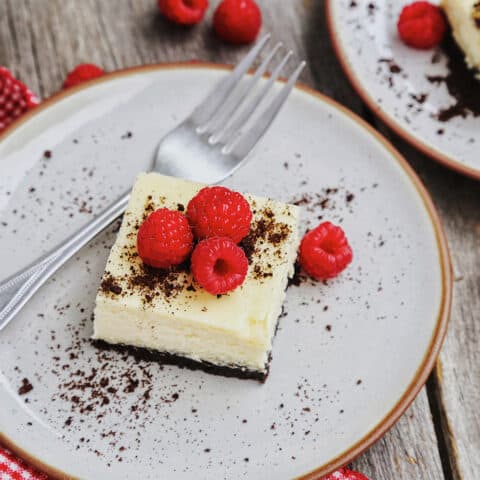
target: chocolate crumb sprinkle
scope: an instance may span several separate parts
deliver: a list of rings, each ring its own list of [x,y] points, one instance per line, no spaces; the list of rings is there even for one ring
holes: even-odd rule
[[[267,206],[257,213],[257,219],[253,221],[249,235],[243,239],[240,245],[243,249],[247,258],[252,265],[252,270],[253,278],[259,280],[267,278],[273,275],[271,264],[264,265],[261,261],[262,246],[267,243],[271,246],[278,247],[285,242],[291,233],[290,226],[277,220],[275,214],[272,209]],[[281,250],[277,249],[274,254],[278,257],[281,257]],[[258,258],[257,262],[251,263]]]
[[[116,282],[113,276],[109,275],[107,275],[102,281],[100,287],[101,290],[105,293],[112,293],[116,295],[120,295],[122,293],[122,289]]]
[[[381,58],[377,61],[380,63],[384,63],[388,66],[390,73],[394,74],[398,74],[402,72],[402,68],[397,64],[396,64],[394,60],[390,58]]]
[[[19,387],[18,392],[19,395],[24,395],[28,393],[33,390],[33,386],[30,381],[26,378],[23,378],[22,381],[22,385]]]

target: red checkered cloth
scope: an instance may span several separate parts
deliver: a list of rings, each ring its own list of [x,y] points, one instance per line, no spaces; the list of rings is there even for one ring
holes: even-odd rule
[[[0,480],[48,480],[47,476],[26,465],[25,463],[17,458],[10,452],[4,449],[0,445]]]
[[[47,476],[28,466],[21,460],[17,458],[10,452],[4,449],[0,445],[0,480],[48,480]],[[356,472],[351,471],[345,468],[343,468],[323,478],[323,480],[368,480],[366,477]]]

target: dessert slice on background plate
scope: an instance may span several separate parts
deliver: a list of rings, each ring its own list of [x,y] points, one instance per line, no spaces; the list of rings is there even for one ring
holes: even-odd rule
[[[246,196],[253,215],[250,232],[242,241],[242,247],[249,262],[246,279],[238,288],[223,295],[214,295],[205,290],[194,280],[188,261],[168,269],[155,269],[144,264],[137,251],[137,231],[150,213],[162,207],[183,212],[190,201],[204,185],[152,173],[140,175],[134,187],[116,242],[111,251],[96,301],[93,338],[101,343],[129,349],[136,355],[193,368],[199,368],[212,373],[264,381],[268,374],[273,339],[284,300],[288,277],[293,275],[298,243],[298,207],[259,197]]]
[[[465,54],[466,61],[469,67],[476,70],[477,75],[480,75],[480,1],[476,0],[442,0],[442,5],[451,26],[453,35],[457,43]]]

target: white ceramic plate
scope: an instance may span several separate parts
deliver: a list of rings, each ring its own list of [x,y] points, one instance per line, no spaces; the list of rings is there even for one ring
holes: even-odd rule
[[[8,446],[56,476],[67,475],[89,479],[228,478],[266,479],[273,471],[277,480],[301,476],[316,478],[360,453],[391,426],[417,394],[432,367],[444,336],[450,307],[451,277],[446,243],[430,199],[406,163],[387,142],[347,110],[308,89],[297,89],[249,163],[225,183],[232,188],[286,200],[304,200],[302,231],[325,218],[344,225],[356,255],[353,263],[341,277],[325,284],[306,282],[289,288],[281,327],[275,340],[271,373],[266,384],[224,378],[157,364],[140,363],[113,352],[98,352],[89,342],[94,297],[116,227],[82,251],[59,272],[0,335],[0,437]],[[51,99],[4,137],[0,144],[0,260],[3,278],[18,269],[94,215],[132,182],[136,173],[148,164],[159,138],[185,116],[225,72],[210,65],[176,65],[119,72]]]
[[[453,71],[465,70],[459,78],[455,76],[449,80],[453,87],[461,88],[460,79],[468,79],[471,92],[475,87],[480,96],[480,82],[465,68],[462,56],[452,53],[453,41],[446,42],[449,46],[425,51],[415,50],[404,45],[398,37],[396,26],[400,11],[411,0],[327,0],[327,14],[334,47],[347,75],[361,97],[374,112],[397,133],[416,147],[447,166],[480,180],[480,142],[478,134],[480,130],[480,116],[461,109],[465,116],[457,115],[447,121],[441,121],[438,115],[457,103],[443,79],[450,73],[449,61],[453,61],[456,65]],[[480,101],[476,101],[477,107],[480,110]]]

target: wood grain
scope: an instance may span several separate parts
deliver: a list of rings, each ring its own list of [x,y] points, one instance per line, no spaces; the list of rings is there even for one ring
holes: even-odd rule
[[[353,468],[363,473],[373,480],[401,479],[422,480],[439,480],[444,478],[442,467],[437,446],[437,439],[433,427],[432,420],[429,414],[429,406],[425,388],[417,398],[413,405],[400,420],[394,428],[389,432],[365,454],[354,462]]]
[[[392,137],[396,145],[417,170],[429,189],[444,221],[458,276],[451,329],[438,367],[429,385],[428,396],[425,388],[406,415],[383,439],[356,461],[354,466],[374,480],[461,480],[477,480],[480,469],[480,427],[477,409],[480,398],[480,353],[478,344],[480,300],[480,197],[478,184],[446,170],[412,149],[396,137]],[[216,40],[210,27],[212,11],[219,0],[213,1],[205,22],[192,28],[179,28],[165,21],[158,13],[155,0],[1,0],[0,5],[0,64],[6,66],[44,98],[61,88],[66,72],[80,62],[94,62],[110,70],[141,64],[196,59],[232,63],[242,56],[246,48],[227,46]],[[309,67],[302,77],[303,81],[332,97],[377,125],[345,78],[335,57],[328,37],[322,1],[308,0],[259,0],[264,16],[264,29],[293,49],[297,57],[308,61]]]

